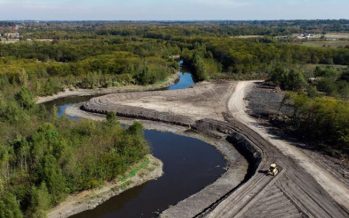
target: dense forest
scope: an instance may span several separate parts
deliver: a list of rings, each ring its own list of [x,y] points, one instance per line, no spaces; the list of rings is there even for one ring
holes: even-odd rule
[[[77,87],[84,88],[105,87],[129,84],[152,84],[163,80],[175,71],[177,67],[176,61],[171,58],[175,55],[181,55],[188,65],[192,66],[198,80],[220,77],[239,79],[266,78],[269,68],[278,63],[290,65],[297,64],[330,64],[345,65],[349,64],[349,48],[337,48],[307,47],[286,42],[271,36],[295,33],[337,31],[346,31],[348,20],[334,20],[304,21],[295,21],[255,21],[187,22],[38,22],[27,22],[17,25],[24,25],[19,29],[22,39],[19,43],[11,44],[0,44],[0,73],[7,76],[12,80],[20,75],[27,74],[30,81],[36,81],[30,85],[31,89],[35,94],[44,95],[51,94],[65,88]],[[258,38],[235,38],[235,35],[259,34]],[[248,30],[237,33],[242,28]],[[258,32],[258,28],[267,32]],[[45,41],[36,41],[43,38]]]
[[[272,36],[310,31],[320,33],[331,31],[349,31],[347,20],[334,21],[330,20],[321,21],[245,21],[199,22],[116,22],[32,22],[18,23],[21,41],[11,44],[0,43],[0,217],[45,217],[45,211],[59,202],[69,194],[95,187],[122,174],[130,165],[142,159],[150,151],[144,139],[141,125],[136,123],[127,129],[122,129],[114,116],[110,114],[105,122],[98,123],[87,121],[73,122],[65,118],[57,118],[54,111],[48,111],[44,106],[35,104],[36,96],[51,95],[64,89],[82,88],[113,87],[133,84],[142,85],[154,84],[165,80],[177,70],[178,64],[174,57],[179,55],[192,70],[197,80],[224,79],[266,79],[289,92],[288,96],[294,108],[294,115],[288,118],[286,123],[290,131],[316,145],[329,153],[349,154],[349,68],[349,48],[308,47],[279,40]],[[240,38],[232,36],[253,34],[262,35],[257,38]],[[10,29],[13,23],[6,22],[0,25]]]
[[[144,22],[122,21],[75,21],[67,22],[53,21],[47,22],[43,21],[39,22],[32,21],[14,22],[0,22],[0,26],[11,28],[15,24],[25,27],[19,31],[25,38],[40,38],[45,39],[54,37],[58,39],[89,38],[101,35],[136,36],[150,38],[164,38],[171,39],[172,37],[181,36],[191,37],[196,36],[226,36],[249,35],[261,35],[270,36],[309,32],[313,33],[336,32],[349,32],[349,20],[273,20],[265,21],[261,20],[249,21],[176,21],[169,22],[163,21]]]
[[[178,64],[169,55],[178,53],[178,48],[170,43],[164,41],[158,42],[154,40],[140,39],[116,38],[112,37],[107,39],[101,38],[93,40],[89,39],[71,40],[67,40],[52,42],[22,42],[14,44],[0,44],[0,72],[2,79],[11,82],[25,79],[31,91],[37,95],[49,95],[67,88],[89,88],[119,86],[130,84],[139,84],[143,85],[150,84],[165,80],[168,76],[175,73]]]
[[[69,194],[96,187],[121,175],[133,164],[141,160],[149,152],[149,148],[143,136],[142,126],[136,123],[127,129],[122,129],[114,114],[109,115],[107,121],[99,123],[88,121],[73,122],[65,118],[56,118],[56,110],[48,111],[44,106],[35,104],[34,96],[27,86],[26,80],[11,82],[3,80],[0,89],[0,217],[8,218],[15,217],[44,217],[47,210],[61,201]]]

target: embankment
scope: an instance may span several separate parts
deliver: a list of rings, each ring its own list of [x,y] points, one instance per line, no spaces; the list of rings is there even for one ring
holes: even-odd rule
[[[85,103],[82,108],[83,110],[95,113],[105,114],[111,112],[123,117],[143,119],[170,124],[190,127],[191,129],[199,134],[214,138],[218,141],[215,145],[224,155],[229,162],[227,172],[212,184],[206,187],[202,190],[166,210],[161,213],[161,217],[195,217],[209,211],[228,196],[242,184],[255,174],[262,159],[260,150],[253,144],[236,130],[232,125],[226,122],[209,119],[203,119],[195,121],[190,117],[185,117],[171,113],[158,112],[158,111],[130,106],[121,105],[111,108],[94,107],[94,104]],[[229,160],[232,150],[236,151],[234,147],[244,155],[249,162],[248,168],[244,168],[244,172],[236,173],[236,162]]]
[[[163,165],[161,161],[151,155],[147,155],[145,158],[130,168],[128,172],[124,175],[113,181],[107,183],[100,188],[84,191],[75,195],[71,195],[63,202],[54,208],[48,211],[48,218],[64,218],[80,213],[84,211],[93,209],[111,198],[118,195],[127,190],[140,185],[148,181],[159,178],[163,173]]]
[[[155,90],[163,89],[175,83],[179,78],[179,73],[177,73],[172,75],[166,80],[165,81],[150,85],[143,86],[139,85],[130,85],[119,87],[102,88],[90,89],[79,89],[81,88],[66,89],[63,91],[50,96],[41,96],[37,97],[36,102],[38,104],[40,104],[48,102],[62,98],[64,98],[72,96],[93,96],[109,94],[113,93],[132,92],[150,91]]]

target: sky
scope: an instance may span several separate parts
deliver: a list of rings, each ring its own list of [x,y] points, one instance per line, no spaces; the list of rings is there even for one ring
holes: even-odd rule
[[[349,0],[0,0],[0,20],[262,20],[285,19],[349,19]]]

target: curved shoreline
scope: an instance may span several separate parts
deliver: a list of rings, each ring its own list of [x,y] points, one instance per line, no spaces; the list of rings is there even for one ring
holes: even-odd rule
[[[248,161],[230,142],[225,139],[226,134],[216,135],[219,134],[214,128],[204,128],[205,130],[201,129],[198,125],[193,126],[193,131],[188,131],[187,125],[176,125],[165,120],[163,122],[140,119],[136,120],[142,123],[146,129],[153,129],[155,130],[172,132],[176,134],[192,137],[199,139],[208,143],[215,147],[225,158],[227,162],[227,171],[214,182],[208,185],[198,192],[182,200],[175,205],[171,206],[160,214],[161,217],[193,217],[200,214],[224,196],[241,185],[249,175],[250,165]],[[99,121],[104,120],[105,115],[87,112],[80,109],[81,103],[67,108],[66,115]],[[127,125],[131,124],[136,119],[121,118],[120,122]]]
[[[162,213],[161,217],[256,217],[274,214],[270,217],[290,216],[295,217],[348,217],[348,212],[345,208],[348,204],[343,204],[336,198],[346,199],[345,195],[340,197],[338,189],[346,193],[347,188],[342,186],[337,189],[336,185],[340,185],[339,181],[331,177],[320,177],[327,179],[317,182],[318,173],[326,173],[310,160],[305,157],[299,150],[290,151],[293,147],[280,140],[262,126],[256,125],[255,120],[247,115],[245,98],[248,87],[243,84],[247,82],[239,82],[234,88],[228,83],[212,83],[210,90],[208,83],[204,86],[197,85],[186,91],[174,92],[170,91],[132,94],[122,93],[93,98],[81,108],[87,111],[104,114],[112,112],[125,117],[152,120],[169,124],[187,126],[201,134],[221,139],[225,138],[235,146],[250,161],[248,173],[240,185],[234,187],[220,195],[214,197],[215,191],[206,191],[206,195],[196,198],[197,194],[186,199]],[[266,171],[270,164],[276,162],[279,167],[279,174],[275,177],[267,176]],[[333,196],[320,185],[324,181],[328,181],[337,195]],[[183,116],[190,118],[181,123]],[[214,113],[210,113],[211,108],[215,108]],[[269,204],[271,198],[275,204]],[[212,203],[207,205],[208,198]],[[309,168],[313,168],[313,172],[309,172]]]
[[[65,218],[82,212],[87,210],[91,210],[95,208],[103,203],[127,190],[143,184],[148,181],[152,180],[157,179],[163,175],[163,164],[160,160],[149,154],[143,159],[137,163],[132,166],[123,176],[124,178],[120,177],[111,182],[107,182],[106,184],[99,188],[83,191],[73,195],[68,196],[66,200],[61,203],[57,206],[49,210],[47,216],[50,218]],[[132,171],[137,170],[136,174],[132,176]]]
[[[131,92],[152,91],[162,89],[174,84],[179,78],[180,72],[178,72],[174,74],[169,76],[165,81],[150,85],[145,86],[137,85],[130,85],[118,87],[103,88],[89,89],[82,89],[78,88],[74,89],[66,89],[53,95],[47,96],[38,96],[36,99],[36,103],[39,104],[45,103],[59,99],[68,97],[77,96],[90,96],[110,94],[115,93],[127,92]]]
[[[100,205],[111,198],[116,196],[127,190],[143,184],[151,180],[157,179],[163,175],[163,165],[162,161],[149,154],[146,158],[150,160],[150,165],[153,169],[148,168],[140,170],[138,173],[127,181],[127,185],[121,188],[117,188],[121,185],[116,180],[107,183],[100,188],[91,190],[87,190],[73,195],[69,195],[68,198],[57,206],[49,210],[47,216],[50,218],[65,218],[80,213],[84,211],[93,209]],[[133,85],[118,87],[91,89],[81,89],[69,90],[67,89],[54,95],[48,96],[37,97],[36,104],[41,104],[63,98],[75,96],[90,96],[107,94],[125,92],[152,91],[162,89],[174,84],[179,80],[180,72],[178,72],[168,77],[166,81],[151,85],[145,86]],[[103,118],[95,119],[100,122]]]

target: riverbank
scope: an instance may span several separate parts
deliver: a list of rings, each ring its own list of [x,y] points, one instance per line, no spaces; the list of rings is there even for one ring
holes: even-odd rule
[[[190,127],[200,133],[224,139],[228,136],[231,142],[239,148],[240,143],[254,159],[250,163],[253,168],[240,186],[231,189],[199,213],[195,213],[206,203],[207,198],[214,199],[214,194],[219,190],[215,189],[189,203],[178,204],[161,214],[162,217],[201,217],[205,216],[214,217],[229,217],[242,216],[255,217],[262,214],[262,216],[273,214],[278,218],[283,215],[301,217],[305,216],[326,217],[347,217],[347,212],[342,206],[349,205],[340,201],[346,197],[339,195],[341,190],[345,193],[346,188],[339,187],[339,181],[326,175],[322,177],[323,171],[316,164],[292,151],[292,146],[278,143],[283,140],[266,133],[267,129],[259,126],[246,114],[245,97],[248,90],[247,83],[253,83],[253,81],[230,84],[223,81],[197,84],[193,88],[174,92],[169,91],[145,93],[138,93],[131,95],[126,93],[109,95],[93,98],[88,102],[83,104],[82,110],[104,114],[111,112],[131,118],[139,118],[175,124],[185,115],[192,120]],[[265,170],[275,161],[281,170],[280,176],[272,177],[266,175]],[[338,186],[338,190],[329,190],[330,193],[326,192],[321,185],[327,182],[331,186]],[[272,199],[278,209],[271,207],[268,199]],[[248,148],[260,150],[258,153]]]
[[[201,190],[171,206],[161,213],[161,217],[192,217],[200,213],[218,200],[227,193],[239,186],[246,176],[249,166],[248,162],[245,157],[238,152],[233,145],[226,140],[225,137],[210,137],[200,131],[196,132],[187,130],[189,129],[181,125],[175,125],[168,123],[139,119],[141,120],[137,120],[143,124],[144,128],[154,130],[170,132],[180,135],[192,137],[208,143],[213,146],[223,155],[227,162],[226,172],[214,182],[208,185]],[[81,103],[67,107],[66,114],[70,116],[88,119],[97,121],[101,121],[105,119],[105,116],[100,114],[92,113],[80,110]],[[129,119],[120,117],[120,123],[127,125],[131,125],[136,119]]]
[[[48,211],[48,218],[64,218],[80,213],[84,211],[93,209],[111,198],[118,195],[127,190],[145,183],[146,182],[161,177],[163,173],[163,166],[162,162],[158,159],[151,155],[147,155],[146,157],[134,165],[123,175],[111,182],[108,182],[101,187],[96,189],[84,191],[74,195],[69,196],[66,200],[54,208]]]
[[[90,96],[110,94],[113,93],[132,92],[151,91],[156,90],[163,89],[175,83],[179,78],[179,74],[181,73],[175,73],[167,78],[165,81],[150,85],[143,86],[139,85],[130,85],[118,87],[103,88],[89,89],[82,89],[78,88],[74,89],[66,89],[63,91],[53,95],[49,96],[41,96],[37,97],[36,102],[38,104],[40,104],[48,102],[62,98],[74,96]]]

